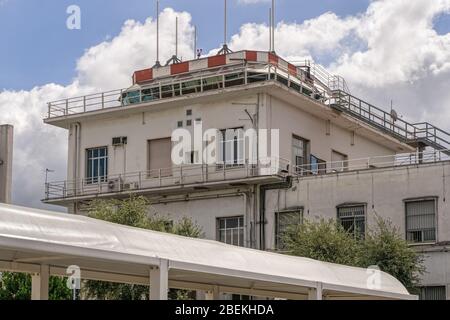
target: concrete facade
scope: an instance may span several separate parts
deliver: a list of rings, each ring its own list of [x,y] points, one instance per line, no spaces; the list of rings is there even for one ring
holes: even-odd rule
[[[1,125],[0,128],[0,203],[11,203],[12,174],[13,150],[13,126],[9,125]]]

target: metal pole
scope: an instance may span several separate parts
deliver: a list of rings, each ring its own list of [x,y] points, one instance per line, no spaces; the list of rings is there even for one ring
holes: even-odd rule
[[[275,0],[272,0],[272,10],[271,8],[272,16],[272,51],[275,52]]]
[[[175,56],[178,57],[178,15],[176,18],[176,29],[175,44],[176,48],[175,49]]]
[[[272,10],[273,9],[269,8],[269,50],[270,52],[274,51],[272,49]]]
[[[224,0],[224,45],[227,45],[227,0]]]
[[[197,57],[197,26],[194,26],[194,61]]]

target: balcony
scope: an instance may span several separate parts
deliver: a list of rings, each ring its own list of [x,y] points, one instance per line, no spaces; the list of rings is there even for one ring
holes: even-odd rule
[[[287,175],[289,168],[289,161],[280,159],[268,165],[241,164],[225,165],[187,165],[161,169],[114,175],[102,177],[45,183],[45,197],[43,201],[47,203],[61,203],[84,199],[88,200],[97,197],[104,196],[108,197],[133,194],[166,194],[184,192],[204,191],[244,186],[259,183],[268,183],[281,181]]]
[[[384,169],[392,169],[415,165],[422,165],[438,163],[450,160],[449,150],[433,150],[431,151],[419,152],[382,156],[378,156],[340,161],[330,162],[315,164],[309,164],[291,167],[290,174],[297,177],[316,176],[345,173],[353,173],[365,170]]]

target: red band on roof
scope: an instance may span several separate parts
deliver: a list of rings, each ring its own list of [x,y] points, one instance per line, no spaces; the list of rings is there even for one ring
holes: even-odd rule
[[[153,78],[153,70],[151,69],[147,69],[143,70],[137,71],[134,73],[134,79],[135,83],[139,83],[152,80]]]
[[[246,60],[249,61],[255,61],[256,63],[257,59],[257,52],[255,51],[246,51]]]
[[[269,53],[269,63],[278,66],[278,62],[279,60],[278,56],[272,53]]]
[[[216,55],[218,56],[213,56],[208,58],[208,68],[224,65],[226,64],[226,55]]]
[[[294,65],[289,63],[288,65],[289,73],[294,76],[297,76],[297,67]]]
[[[172,64],[171,67],[171,75],[173,75],[181,73],[189,72],[189,62],[182,62],[184,63]]]

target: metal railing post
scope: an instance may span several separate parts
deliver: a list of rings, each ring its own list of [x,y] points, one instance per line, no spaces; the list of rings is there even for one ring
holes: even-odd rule
[[[69,99],[66,99],[66,104],[65,115],[69,115]]]
[[[86,96],[83,96],[83,111],[86,112]]]
[[[162,185],[162,169],[159,169],[158,173],[159,175],[159,187],[163,186]]]
[[[104,103],[104,92],[102,92],[102,108],[103,110],[105,106]]]

